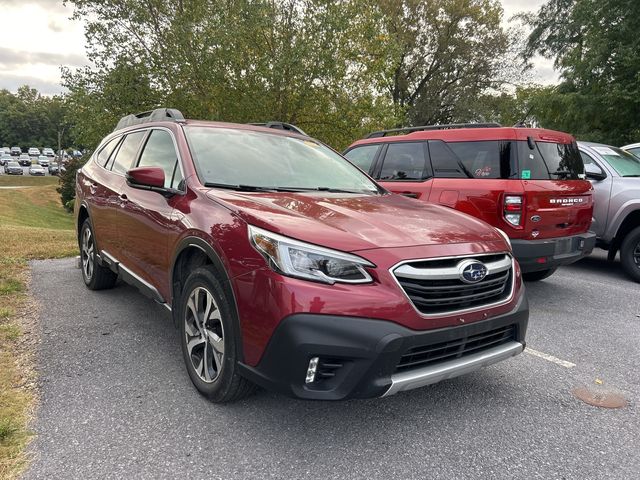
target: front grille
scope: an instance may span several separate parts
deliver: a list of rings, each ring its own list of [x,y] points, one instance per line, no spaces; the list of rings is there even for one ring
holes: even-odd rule
[[[428,315],[440,315],[462,310],[473,309],[507,300],[511,293],[513,280],[513,271],[511,257],[505,254],[464,258],[440,259],[430,261],[407,262],[394,270],[394,274],[403,289],[416,308],[422,313]],[[463,282],[460,276],[461,265],[470,260],[476,260],[484,264],[487,269],[487,275],[479,282],[470,284]]]
[[[481,352],[488,349],[516,340],[516,329],[515,325],[510,325],[485,332],[462,338],[430,345],[413,347],[402,356],[396,368],[396,371],[405,371],[423,367],[429,365],[443,362]]]

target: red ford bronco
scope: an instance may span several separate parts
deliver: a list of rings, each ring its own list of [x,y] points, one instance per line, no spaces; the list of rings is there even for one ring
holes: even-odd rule
[[[404,128],[371,133],[367,138],[354,142],[345,152],[346,157],[392,192],[449,207],[472,215],[504,231],[511,239],[513,251],[523,270],[525,280],[534,281],[549,277],[559,266],[573,263],[591,252],[595,244],[595,235],[589,231],[593,213],[592,187],[585,177],[583,164],[574,138],[565,133],[542,129],[502,127],[498,124],[456,124]]]

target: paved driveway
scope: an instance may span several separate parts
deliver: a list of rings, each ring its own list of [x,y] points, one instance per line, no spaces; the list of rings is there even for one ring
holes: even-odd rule
[[[165,310],[123,284],[111,291],[91,292],[85,289],[73,259],[33,262],[33,292],[41,304],[41,342],[38,356],[41,384],[41,404],[34,428],[38,435],[31,449],[35,458],[25,478],[119,478],[219,478],[223,479],[308,478],[380,479],[527,478],[553,479],[636,478],[640,477],[640,420],[638,404],[640,393],[640,286],[625,279],[617,263],[612,269],[600,253],[539,283],[528,285],[532,312],[527,343],[540,354],[529,353],[458,379],[383,399],[335,403],[298,401],[263,391],[237,404],[217,406],[197,395],[184,370],[177,335]],[[615,410],[592,407],[572,397],[572,387],[595,384],[596,377],[606,387],[623,394],[630,402],[626,408]]]

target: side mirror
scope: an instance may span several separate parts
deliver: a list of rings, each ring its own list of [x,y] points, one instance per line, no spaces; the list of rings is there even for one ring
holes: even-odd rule
[[[597,181],[601,181],[607,178],[606,174],[598,172],[585,172],[588,179]]]
[[[139,167],[128,170],[126,174],[126,180],[128,185],[134,188],[156,191],[156,192],[165,194],[170,192],[164,187],[165,177],[163,169],[158,167]]]

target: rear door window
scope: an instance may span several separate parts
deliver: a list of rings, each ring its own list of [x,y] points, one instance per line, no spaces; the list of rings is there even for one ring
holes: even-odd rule
[[[421,181],[432,176],[430,169],[427,165],[425,151],[425,142],[404,142],[389,144],[384,159],[378,179],[385,181]]]
[[[635,148],[630,148],[626,150],[640,159],[640,147],[633,147]]]
[[[368,173],[371,169],[374,160],[381,147],[381,144],[373,144],[371,145],[365,145],[356,147],[346,153],[345,157],[362,170]]]
[[[175,147],[171,136],[168,132],[161,130],[153,130],[148,139],[141,154],[138,164],[139,167],[149,166],[162,168],[165,175],[165,180],[164,187],[177,189],[182,180],[182,176]]]
[[[114,158],[109,161],[112,172],[123,174],[130,169],[134,161],[141,142],[147,132],[145,131],[141,131],[139,132],[135,132],[127,135],[122,142]]]
[[[448,142],[447,145],[456,158],[456,162],[458,170],[463,170],[466,175],[477,179],[502,179],[517,178],[517,171],[515,161],[516,154],[514,142],[498,140],[494,141],[454,142]]]

